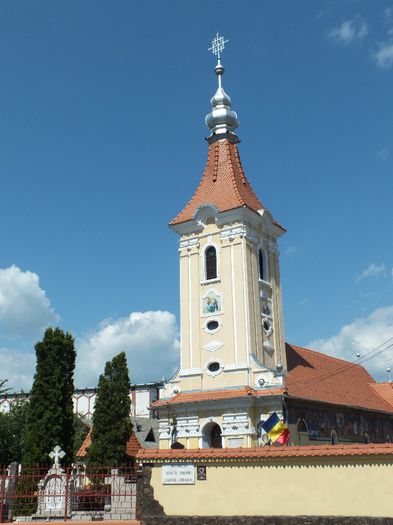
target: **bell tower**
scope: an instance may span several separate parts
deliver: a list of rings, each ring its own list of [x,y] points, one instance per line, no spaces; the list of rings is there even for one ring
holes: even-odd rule
[[[220,59],[226,41],[217,34],[211,49],[218,59],[214,70],[218,81],[217,91],[211,100],[212,109],[205,120],[209,130],[207,163],[200,183],[193,196],[180,213],[171,221],[170,226],[179,236],[180,275],[181,359],[179,372],[168,384],[163,394],[167,396],[186,391],[216,390],[240,387],[262,388],[271,385],[281,385],[286,366],[279,260],[278,238],[286,232],[256,196],[244,172],[238,150],[239,139],[235,132],[238,125],[238,116],[231,108],[231,101],[223,87],[224,68]]]

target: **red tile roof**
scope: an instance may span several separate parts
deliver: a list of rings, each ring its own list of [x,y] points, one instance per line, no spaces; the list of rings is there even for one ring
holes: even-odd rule
[[[126,450],[126,454],[131,457],[135,457],[138,451],[142,448],[135,434],[133,432],[127,444]],[[84,458],[87,452],[87,448],[91,445],[91,436],[92,428],[90,430],[76,454],[76,457],[80,458]]]
[[[204,174],[196,191],[187,205],[170,224],[178,224],[192,219],[194,214],[200,206],[207,204],[212,204],[216,206],[220,212],[226,211],[245,206],[255,211],[262,210],[263,206],[254,192],[244,172],[240,159],[237,144],[233,143],[226,139],[216,141],[209,145],[207,162]]]
[[[392,406],[370,385],[376,385],[370,374],[361,366],[308,349],[287,344],[286,348],[288,372],[285,378],[285,383],[289,397],[296,397],[320,401],[328,403],[358,407],[374,410],[392,412]]]
[[[90,429],[83,442],[79,449],[76,453],[76,457],[81,458],[85,457],[87,450],[87,449],[91,444],[91,435],[92,429]]]
[[[153,402],[152,407],[156,408],[169,405],[189,403],[208,402],[217,400],[239,398],[250,397],[254,398],[263,397],[274,395],[281,395],[286,391],[282,388],[275,388],[256,390],[249,387],[242,387],[244,388],[234,389],[210,390],[191,392],[181,392],[169,399],[163,399]]]
[[[141,449],[137,454],[136,458],[143,461],[160,460],[168,460],[201,459],[250,459],[254,458],[267,459],[271,459],[287,457],[317,457],[340,456],[378,456],[393,455],[393,444],[358,444],[318,445],[279,447],[274,446],[246,448],[229,448],[219,449],[215,448],[201,449]]]
[[[386,402],[393,408],[393,384],[389,382],[385,382],[381,383],[371,383],[370,385],[377,394]]]

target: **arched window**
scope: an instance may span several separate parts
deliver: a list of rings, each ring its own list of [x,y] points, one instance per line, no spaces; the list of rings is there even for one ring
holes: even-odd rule
[[[218,278],[217,277],[217,260],[216,249],[212,246],[210,246],[206,249],[205,254],[205,264],[206,280],[210,280]]]
[[[337,445],[339,442],[339,440],[337,432],[334,428],[331,432],[331,444],[333,445]]]
[[[262,250],[260,248],[258,253],[259,259],[259,276],[261,280],[266,280],[265,269],[265,265],[264,254]]]

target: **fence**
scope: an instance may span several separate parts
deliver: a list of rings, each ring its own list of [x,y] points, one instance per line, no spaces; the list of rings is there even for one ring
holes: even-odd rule
[[[75,466],[64,469],[59,468],[41,469],[24,468],[19,472],[17,466],[13,465],[2,470],[0,482],[0,523],[13,520],[26,521],[33,519],[51,520],[49,519],[80,520],[105,519],[135,519],[136,509],[136,471],[132,468],[99,468],[86,470],[84,466]]]

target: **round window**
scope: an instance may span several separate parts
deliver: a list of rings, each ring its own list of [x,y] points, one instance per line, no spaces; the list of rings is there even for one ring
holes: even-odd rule
[[[213,362],[208,365],[208,370],[211,372],[217,372],[220,368],[220,364],[217,362]]]
[[[268,334],[271,333],[272,329],[272,326],[269,320],[265,319],[264,321],[263,319],[263,327],[264,331]]]
[[[218,321],[212,320],[214,321],[209,321],[207,324],[207,329],[210,331],[216,330],[217,329],[219,325]]]

